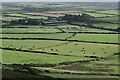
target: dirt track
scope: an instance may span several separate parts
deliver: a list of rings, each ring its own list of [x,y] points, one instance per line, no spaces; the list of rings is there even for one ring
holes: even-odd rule
[[[113,76],[120,75],[120,74],[113,73],[109,73],[103,72],[105,73],[93,72],[81,71],[77,71],[69,70],[65,70],[52,68],[42,67],[35,67],[33,68],[38,69],[51,70],[57,72],[66,72],[72,74],[79,74],[92,75],[109,75]]]

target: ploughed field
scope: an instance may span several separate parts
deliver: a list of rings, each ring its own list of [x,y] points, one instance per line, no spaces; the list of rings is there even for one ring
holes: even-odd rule
[[[7,75],[4,74],[4,77],[12,77],[16,74],[17,75],[35,78],[43,77],[52,78],[107,78],[116,78],[120,75],[118,72],[118,68],[120,65],[118,61],[119,57],[118,58],[119,54],[118,48],[120,44],[118,40],[118,36],[119,34],[117,30],[119,28],[118,25],[118,11],[112,7],[107,7],[103,6],[99,7],[85,5],[84,2],[81,7],[79,4],[71,3],[39,3],[41,4],[35,3],[16,3],[18,4],[16,8],[15,7],[12,3],[8,3],[14,6],[12,8],[4,4],[3,11],[3,16],[0,20],[0,21],[4,21],[0,24],[2,25],[1,29],[1,33],[0,39],[2,43],[1,47],[0,45],[0,50],[2,50],[2,54],[0,54],[2,57],[2,63],[4,64],[3,69],[4,73],[6,73],[11,72],[11,74]],[[52,25],[48,26],[40,25],[26,25],[20,24],[12,25],[11,26],[10,21],[22,19],[37,19],[44,20],[46,21],[52,17],[54,17],[54,18],[63,16],[68,15],[82,15],[83,13],[88,14],[94,17],[94,21],[90,23],[86,22],[73,22],[60,25]],[[26,8],[25,6],[29,6],[31,8]],[[103,8],[107,10],[102,10]]]

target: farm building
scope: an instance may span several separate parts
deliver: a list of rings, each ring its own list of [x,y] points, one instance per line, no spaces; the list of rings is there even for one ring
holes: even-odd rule
[[[57,21],[53,22],[42,22],[42,25],[58,25],[67,24],[67,21]]]

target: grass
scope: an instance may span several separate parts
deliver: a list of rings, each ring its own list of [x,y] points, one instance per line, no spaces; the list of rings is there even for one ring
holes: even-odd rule
[[[113,14],[117,15],[118,14],[118,10],[108,10],[104,11],[97,11],[95,12],[102,13]]]
[[[8,21],[15,20],[23,19],[24,18],[14,17],[2,17],[2,19],[0,19],[0,20],[4,21]]]
[[[62,28],[81,28],[82,26],[71,25],[65,24],[67,25],[61,25],[55,26],[53,27]],[[52,26],[51,25],[51,27],[52,27]]]
[[[85,41],[98,42],[104,42],[115,43],[119,43],[118,38],[118,34],[77,34],[77,35],[70,39],[71,40],[76,40]]]
[[[111,32],[113,31],[109,31],[100,29],[90,28],[82,26],[70,25],[58,25],[60,26],[55,26],[53,27],[61,28],[63,31],[68,32],[107,32],[105,33],[110,32]],[[81,24],[83,24],[82,22]],[[84,24],[85,24],[85,23],[84,22]],[[51,25],[51,27],[52,27],[52,26]]]
[[[107,18],[95,18],[95,20],[103,21],[114,22],[118,22],[118,17],[109,17]]]
[[[110,59],[101,61],[98,61],[95,63],[100,64],[119,64],[119,58],[120,60],[119,56],[112,56]]]
[[[118,24],[114,24],[104,23],[96,23],[98,24],[93,24],[93,26],[98,27],[108,28],[113,29],[117,29],[118,28]]]
[[[29,16],[31,15],[18,14],[17,13],[15,14],[5,14],[7,15],[19,17],[23,17],[35,19],[42,19],[40,18],[44,19],[47,19],[49,17],[39,16],[31,16],[33,15]]]
[[[5,37],[10,38],[43,38],[56,39],[64,39],[72,35],[71,33],[58,33],[56,34],[2,34],[2,37],[5,38]]]
[[[3,28],[2,31],[4,33],[47,33],[58,32],[62,32],[60,30],[56,29],[52,29],[38,28]]]
[[[82,15],[82,13],[66,13],[64,14],[73,15]]]
[[[83,78],[84,79],[85,78],[85,80],[88,80],[86,78],[92,78],[91,80],[96,80],[96,78],[101,78],[102,77],[102,78],[119,78],[115,76],[109,76],[109,75],[108,76],[104,76],[102,75],[100,76],[100,75],[79,75],[79,74],[42,73],[43,75],[50,76],[55,78],[65,78],[65,79],[67,78],[71,80],[75,80],[76,78]],[[114,79],[111,79],[111,80],[114,80]],[[115,80],[117,80],[117,79],[115,79]],[[107,79],[104,79],[107,80]],[[75,79],[74,79],[75,78]]]
[[[65,54],[68,55],[83,56],[91,56],[106,57],[118,52],[118,45],[108,44],[103,44],[91,43],[77,42],[73,42],[69,43],[66,41],[62,41],[46,40],[7,40],[3,39],[2,44],[3,44],[2,47],[16,48],[19,49],[26,50],[39,51],[43,51],[51,53]],[[91,39],[88,39],[88,36],[87,39],[89,40]],[[105,39],[107,39],[106,36]],[[89,37],[91,38],[93,37]]]
[[[73,28],[65,29],[61,29],[64,30],[66,32],[101,32],[108,33],[112,33],[114,31],[109,31],[100,29],[96,29],[85,27],[81,27],[83,28],[78,29],[80,28],[71,29]]]
[[[2,52],[3,58],[2,56],[3,60],[3,63],[5,63],[9,64],[7,63],[11,64],[15,63],[16,64],[54,64],[63,62],[72,61],[84,60],[88,60],[91,58],[79,57],[75,57],[69,56],[71,57],[67,56],[54,55],[44,54],[36,53],[24,52],[14,51],[6,50],[2,50]]]
[[[6,10],[4,11],[9,10],[22,10],[23,8],[9,7],[4,6],[2,7],[3,11]]]
[[[112,16],[114,15],[103,14],[91,13],[85,13],[95,17],[104,17],[108,16]]]
[[[47,52],[53,52],[59,54],[73,55],[78,56],[92,56],[103,57],[107,57],[113,54],[118,52],[118,46],[117,45],[105,44],[90,43],[76,42],[74,42],[64,45],[47,48],[44,48],[44,51]],[[35,49],[35,51],[42,51],[42,49]]]
[[[61,41],[47,40],[7,40],[3,39],[2,42],[2,46],[0,46],[5,48],[6,47],[15,48],[19,49],[20,48],[24,50],[29,50],[29,48],[32,48],[33,49],[46,47],[53,46],[61,44],[65,45],[64,44],[64,43],[68,43],[68,41]]]

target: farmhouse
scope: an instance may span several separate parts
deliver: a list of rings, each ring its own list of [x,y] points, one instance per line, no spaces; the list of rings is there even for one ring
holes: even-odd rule
[[[56,21],[54,22],[41,22],[43,26],[44,25],[58,25],[67,24],[67,21]]]

